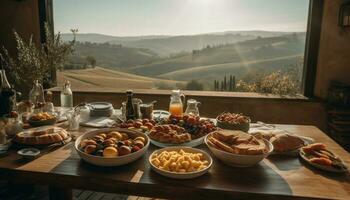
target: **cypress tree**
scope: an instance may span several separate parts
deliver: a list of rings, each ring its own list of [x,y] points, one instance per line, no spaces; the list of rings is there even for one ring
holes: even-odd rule
[[[227,89],[227,85],[226,74],[224,77],[224,91],[228,90]]]
[[[233,80],[232,83],[233,81],[232,87],[232,91],[235,91],[236,89],[236,81],[235,76],[233,76]]]

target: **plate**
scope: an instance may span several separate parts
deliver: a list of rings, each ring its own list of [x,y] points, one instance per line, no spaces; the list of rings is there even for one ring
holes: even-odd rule
[[[202,136],[202,137],[192,140],[188,142],[176,144],[172,143],[164,143],[156,141],[157,140],[150,139],[151,144],[155,145],[155,146],[163,148],[166,147],[182,146],[191,147],[196,147],[204,143],[204,138],[207,136]]]
[[[190,179],[198,177],[208,172],[210,168],[212,165],[213,161],[209,154],[205,151],[194,148],[180,146],[176,146],[174,147],[168,147],[161,149],[155,151],[150,155],[149,160],[151,167],[154,171],[161,175],[169,178],[180,179]],[[207,167],[199,171],[193,172],[179,173],[162,170],[158,168],[151,163],[151,159],[154,154],[156,153],[160,153],[164,151],[180,151],[178,150],[182,149],[186,152],[193,153],[202,153],[204,157],[208,162],[209,163]]]
[[[165,118],[167,118],[171,115],[170,114],[168,111],[162,110],[154,110],[153,113],[153,119],[157,121],[157,122],[161,121]]]
[[[301,147],[294,150],[285,152],[278,152],[274,151],[270,154],[273,155],[285,155],[294,156],[298,156],[300,151]],[[301,136],[296,136],[298,137],[302,140],[304,141],[304,146],[306,146],[314,143],[315,142],[313,138]]]
[[[333,167],[329,167],[325,166],[310,162],[308,158],[307,157],[306,153],[301,149],[300,150],[299,154],[303,160],[309,164],[314,167],[322,170],[331,172],[340,173],[348,172],[348,168],[340,158],[340,160],[343,165],[345,168],[338,169]],[[334,155],[333,152],[332,155]]]

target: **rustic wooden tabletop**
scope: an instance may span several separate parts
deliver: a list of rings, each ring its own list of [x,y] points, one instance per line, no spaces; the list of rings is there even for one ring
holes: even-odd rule
[[[117,167],[100,167],[91,165],[81,160],[74,149],[73,141],[62,147],[50,149],[42,149],[42,155],[33,161],[22,160],[16,153],[15,149],[10,150],[8,155],[0,158],[0,177],[21,183],[49,185],[52,199],[67,198],[72,188],[83,189],[105,192],[109,192],[133,195],[174,199],[178,198],[185,199],[226,199],[230,198],[241,199],[316,199],[320,198],[333,199],[350,199],[350,174],[335,174],[318,170],[313,168],[296,157],[272,155],[256,166],[248,168],[235,168],[227,166],[212,156],[214,161],[213,165],[209,172],[201,177],[189,180],[176,180],[163,177],[152,171],[148,162],[148,157],[157,147],[151,145],[146,155],[140,159],[128,165]],[[311,126],[287,125],[277,125],[277,127],[296,134],[314,138],[316,142],[321,142],[327,145],[329,149],[338,155],[350,166],[350,155],[324,133],[315,127]],[[91,129],[82,128],[77,132],[71,134],[78,136]],[[198,147],[208,152],[210,151],[203,145]]]

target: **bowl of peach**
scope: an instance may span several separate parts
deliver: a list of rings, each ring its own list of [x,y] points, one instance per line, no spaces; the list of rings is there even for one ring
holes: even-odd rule
[[[143,156],[147,150],[149,146],[150,141],[147,135],[141,132],[126,129],[118,128],[107,128],[88,132],[81,136],[76,139],[75,144],[75,148],[80,157],[85,161],[91,164],[101,166],[118,166],[127,164],[136,160]]]

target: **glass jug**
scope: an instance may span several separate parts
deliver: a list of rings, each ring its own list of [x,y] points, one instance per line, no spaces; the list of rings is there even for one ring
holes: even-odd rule
[[[187,107],[185,113],[190,115],[199,116],[199,111],[198,106],[199,106],[202,104],[194,99],[189,99],[187,102]]]
[[[44,94],[43,86],[40,84],[38,80],[35,80],[34,83],[33,87],[29,94],[29,101],[35,105],[35,107],[37,107],[41,104],[45,103]]]
[[[182,116],[183,112],[183,101],[185,101],[185,95],[178,90],[172,90],[170,101],[169,110],[170,114],[174,116]]]

